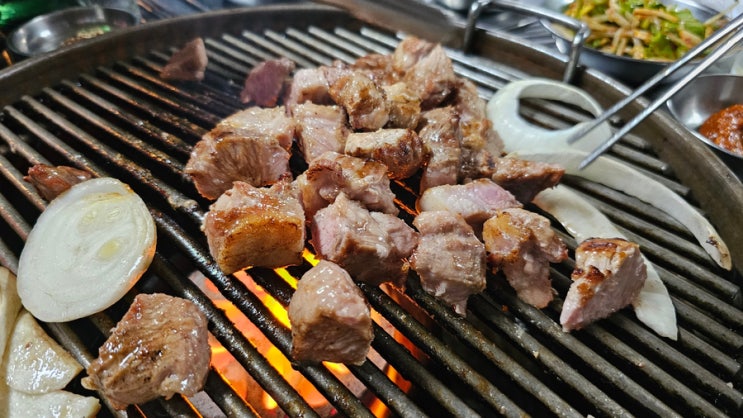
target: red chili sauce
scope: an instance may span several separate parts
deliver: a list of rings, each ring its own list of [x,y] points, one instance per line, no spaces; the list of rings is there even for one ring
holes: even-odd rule
[[[699,129],[700,133],[718,145],[736,154],[743,155],[743,104],[735,104],[719,111],[710,116],[702,125]]]

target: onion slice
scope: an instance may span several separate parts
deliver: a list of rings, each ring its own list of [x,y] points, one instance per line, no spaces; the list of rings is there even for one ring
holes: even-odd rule
[[[727,246],[708,220],[682,198],[662,184],[618,161],[602,156],[583,170],[578,170],[578,165],[587,155],[592,150],[613,133],[605,122],[575,144],[567,144],[567,138],[582,127],[585,122],[563,130],[548,130],[529,123],[520,116],[518,111],[520,98],[535,98],[557,100],[578,106],[596,115],[601,112],[601,107],[592,97],[582,90],[568,84],[546,79],[534,78],[512,82],[502,88],[492,97],[487,106],[488,116],[493,123],[493,128],[504,143],[505,150],[523,159],[556,163],[562,165],[568,174],[577,175],[613,188],[635,197],[665,212],[687,227],[699,243],[717,264],[729,271],[732,267],[732,260]]]
[[[578,242],[594,237],[607,238],[626,238],[607,218],[590,203],[564,185],[559,185],[554,188],[544,190],[537,195],[533,201],[539,208],[555,217]],[[640,292],[632,303],[637,318],[651,329],[660,335],[673,340],[677,339],[678,332],[674,307],[667,290],[654,267],[643,255],[647,270],[647,278]]]
[[[514,153],[517,157],[529,160],[556,163],[564,167],[566,173],[583,177],[635,197],[665,212],[686,227],[693,235],[704,249],[718,265],[728,270],[732,269],[732,261],[730,253],[725,243],[714,228],[705,217],[680,196],[661,183],[618,161],[608,157],[600,157],[587,167],[579,171],[578,166],[588,153],[581,151],[574,150],[555,153],[544,152],[519,151]]]
[[[17,287],[23,305],[38,319],[49,322],[60,322],[73,320],[99,312],[115,303],[132,287],[148,267],[154,255],[156,242],[155,224],[144,202],[125,184],[113,178],[99,178],[85,181],[74,186],[53,200],[40,216],[29,235],[19,261]]]
[[[580,149],[586,151],[592,150],[612,134],[609,124],[604,122],[574,144],[568,144],[567,139],[590,122],[583,122],[566,129],[558,130],[551,130],[534,125],[522,118],[519,114],[519,100],[523,98],[533,98],[559,101],[577,106],[595,115],[601,114],[602,110],[601,106],[586,92],[571,85],[547,79],[531,78],[512,82],[499,89],[487,104],[487,113],[495,131],[503,142],[506,151],[544,149],[551,151]]]

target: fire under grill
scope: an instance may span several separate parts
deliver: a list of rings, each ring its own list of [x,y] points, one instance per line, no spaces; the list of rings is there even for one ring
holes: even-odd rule
[[[330,415],[359,417],[378,415],[380,403],[394,416],[661,416],[739,416],[743,410],[741,368],[743,313],[738,277],[715,267],[681,224],[641,202],[603,186],[570,176],[563,181],[586,197],[619,226],[656,265],[673,298],[680,327],[678,342],[662,339],[640,324],[627,309],[580,332],[562,333],[558,321],[561,302],[569,285],[573,260],[552,267],[552,281],[559,295],[549,307],[540,311],[520,301],[500,277],[491,276],[486,291],[470,298],[468,316],[464,319],[423,291],[416,277],[411,277],[403,294],[359,284],[378,318],[374,327],[373,350],[381,360],[347,368],[354,383],[364,388],[360,395],[329,366],[293,366],[324,397]],[[159,70],[178,43],[130,55],[115,62],[80,69],[73,75],[33,88],[33,95],[19,95],[4,107],[0,116],[0,263],[15,271],[22,246],[35,220],[46,204],[23,178],[29,166],[40,163],[69,165],[122,179],[149,204],[158,227],[158,252],[146,275],[126,298],[102,313],[70,323],[45,326],[86,367],[136,293],[160,291],[191,299],[206,313],[213,338],[277,405],[287,416],[316,416],[318,408],[267,359],[267,354],[228,317],[224,305],[238,311],[285,357],[291,350],[291,332],[249,282],[253,282],[285,307],[293,294],[292,280],[311,267],[309,251],[304,264],[282,270],[250,269],[247,279],[224,275],[210,257],[200,225],[209,203],[199,197],[183,170],[192,145],[219,120],[243,107],[237,98],[247,71],[261,60],[285,55],[302,67],[330,64],[334,60],[352,61],[361,54],[392,52],[400,36],[364,25],[329,8],[307,8],[326,17],[284,27],[276,22],[290,13],[282,8],[272,12],[275,28],[244,11],[243,30],[211,34],[205,38],[210,62],[206,78],[202,83],[171,83],[158,78]],[[192,399],[177,397],[128,408],[127,416],[259,416],[265,408],[245,399],[228,373],[211,371],[203,393]],[[656,157],[646,139],[630,135],[612,149],[613,155],[645,171],[691,201],[691,190],[679,182],[669,164]],[[449,49],[458,73],[476,82],[484,99],[509,81],[527,76],[523,71]],[[586,114],[553,103],[533,101],[524,103],[523,115],[544,126],[564,127],[586,119]],[[414,216],[415,186],[393,183],[403,218],[410,222]],[[198,276],[228,304],[220,305],[189,277]],[[291,167],[300,172],[305,164],[295,157]],[[567,234],[561,234],[572,251],[576,244]],[[198,21],[190,17],[178,24],[183,28]],[[102,416],[122,415],[104,406]],[[86,394],[76,379],[71,390]]]

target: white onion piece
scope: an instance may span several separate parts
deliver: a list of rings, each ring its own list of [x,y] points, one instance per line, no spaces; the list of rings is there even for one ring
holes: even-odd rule
[[[566,169],[566,173],[580,176],[635,197],[665,212],[683,225],[692,233],[699,243],[717,264],[729,271],[732,267],[731,255],[726,245],[710,222],[685,200],[661,183],[622,163],[609,157],[601,156],[586,168],[578,170],[579,163],[586,157],[587,153],[583,151],[540,152],[524,150],[513,153],[520,158],[528,160],[548,162],[559,164]]]
[[[60,322],[73,320],[101,311],[116,302],[133,286],[149,265],[154,255],[156,242],[155,224],[144,202],[125,184],[113,178],[98,178],[79,183],[52,201],[38,219],[29,235],[19,261],[17,287],[23,304],[35,317],[48,322]]]
[[[519,98],[533,98],[559,101],[577,106],[596,115],[602,113],[602,108],[588,93],[571,85],[547,79],[533,78],[510,82],[495,93],[487,105],[487,114],[493,124],[493,128],[502,140],[506,151],[544,149],[551,151],[577,149],[590,151],[612,135],[609,125],[605,122],[600,125],[574,144],[568,144],[566,139],[582,128],[589,122],[583,122],[566,129],[558,130],[551,130],[536,126],[523,119],[519,114]]]
[[[520,98],[536,98],[556,100],[578,106],[597,115],[601,112],[601,107],[588,93],[568,84],[547,79],[535,78],[512,82],[502,88],[492,97],[487,106],[488,116],[493,123],[493,128],[502,140],[507,152],[514,153],[520,158],[557,163],[566,168],[566,172],[598,182],[635,197],[665,212],[686,226],[716,263],[727,270],[732,269],[732,262],[727,246],[709,222],[682,198],[660,183],[615,160],[602,157],[581,171],[576,168],[587,154],[613,133],[605,122],[574,144],[568,144],[566,139],[584,124],[579,124],[569,129],[552,131],[533,125],[522,118],[518,112]]]
[[[554,188],[544,190],[537,195],[533,201],[537,206],[557,219],[578,242],[594,237],[605,238],[626,238],[606,217],[591,204],[579,195],[563,185],[559,185]],[[638,319],[661,336],[676,340],[678,332],[674,307],[667,290],[654,267],[643,255],[647,269],[647,277],[643,287],[633,302],[634,311]]]

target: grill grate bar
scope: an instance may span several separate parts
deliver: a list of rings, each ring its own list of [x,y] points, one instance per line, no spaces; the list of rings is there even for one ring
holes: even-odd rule
[[[288,50],[277,45],[264,38],[259,35],[249,31],[243,31],[241,34],[244,39],[243,42],[246,40],[274,54],[274,57],[279,56],[283,56],[295,62],[300,67],[309,67],[314,65],[310,62]]]
[[[463,318],[456,315],[423,290],[418,280],[413,279],[408,281],[407,293],[436,319],[436,323],[444,326],[450,332],[483,354],[494,364],[508,361],[508,356],[486,338],[468,322]],[[528,353],[538,353],[538,360],[547,367],[558,377],[576,391],[580,392],[584,399],[593,401],[598,409],[608,416],[630,416],[629,412],[623,408],[566,364],[560,360],[546,347],[540,345],[527,334],[523,334],[518,337]],[[529,390],[535,390],[534,396],[539,397],[543,391],[538,384],[525,380],[519,383]],[[560,398],[540,399],[547,404],[555,404],[551,409],[556,410],[564,407]],[[517,367],[513,370],[508,370],[508,374],[514,376],[527,375],[526,371]]]
[[[121,69],[140,80],[169,94],[192,103],[198,103],[221,117],[225,117],[233,113],[235,109],[240,103],[235,100],[227,101],[223,100],[223,97],[212,94],[207,91],[193,92],[188,92],[178,88],[174,85],[166,82],[157,75],[148,73],[126,62],[117,62],[116,67]],[[147,64],[147,61],[140,57],[135,57],[135,62],[139,61]],[[161,66],[155,74],[159,74]]]
[[[131,108],[136,108],[144,113],[141,114],[149,120],[153,120],[180,127],[176,132],[180,132],[188,138],[199,138],[208,130],[203,127],[194,123],[187,119],[173,114],[164,109],[145,102],[141,98],[137,98],[117,88],[111,86],[99,79],[88,75],[83,75],[80,80],[85,84],[104,93]],[[70,89],[71,92],[85,97],[86,91],[73,85],[70,81],[66,81],[61,84]]]
[[[374,339],[371,345],[391,364],[409,380],[417,384],[435,399],[454,416],[478,416],[466,403],[460,400],[437,378],[420,365],[418,361],[383,329],[378,324],[374,324]],[[258,270],[265,274],[256,274],[252,276],[256,282],[284,306],[288,305],[294,290],[288,283],[279,277],[266,277],[271,274],[262,269],[254,269],[250,272]],[[420,416],[413,407],[406,405],[405,409],[393,408],[398,414],[405,416]],[[517,412],[521,410],[514,404],[504,409]],[[400,398],[391,398],[390,402],[397,402],[408,399],[406,395]],[[359,368],[355,366],[348,366],[356,374],[361,375]],[[301,272],[291,272],[297,277],[301,276]],[[362,367],[368,365],[368,360]],[[511,402],[506,397],[504,401]],[[359,379],[365,378],[359,375]]]
[[[311,31],[305,32],[299,31],[295,29],[290,29],[285,33],[302,44],[293,44],[293,46],[301,48],[307,45],[311,45],[318,51],[337,60],[349,63],[353,62],[356,59],[337,48],[335,48],[332,42],[328,42],[328,40],[315,37]]]
[[[171,220],[160,218],[164,220],[158,224],[161,228],[175,244],[188,254],[202,272],[212,281],[222,294],[226,298],[236,306],[257,326],[263,330],[266,336],[286,354],[289,348],[288,337],[280,332],[281,328],[272,316],[264,310],[263,306],[240,280],[232,280],[222,273],[203,249],[198,246],[180,227]],[[367,415],[368,411],[361,406],[355,396],[329,373],[322,372],[316,367],[303,366],[302,369],[308,378],[318,385],[325,395],[333,401],[336,406],[347,409],[351,416]],[[238,330],[233,330],[235,337],[241,336]],[[211,305],[205,304],[205,309],[213,309]]]
[[[423,325],[407,315],[405,311],[380,290],[362,284],[361,287],[373,307],[380,312],[398,329],[430,357],[439,362],[464,383],[468,385],[485,402],[490,404],[492,408],[499,409],[501,404],[499,400],[505,398],[504,394],[478,372],[470,367],[454,352],[438,339],[429,333]],[[535,379],[516,362],[500,361],[497,366],[502,367],[513,379],[520,380],[519,384],[537,398],[544,402],[553,413],[559,416],[581,416],[578,412],[557,397],[539,381]],[[499,354],[506,358],[505,353]]]
[[[186,103],[182,103],[151,90],[129,77],[116,72],[111,69],[103,67],[99,67],[98,71],[113,81],[143,97],[147,97],[162,104],[166,105],[168,109],[175,113],[184,115],[187,119],[198,121],[204,125],[209,127],[213,126],[222,119],[218,116],[210,113],[201,108]],[[142,100],[139,97],[136,101]]]
[[[688,385],[691,381],[699,392],[706,393],[709,397],[714,398],[716,404],[722,404],[726,410],[740,410],[743,406],[743,398],[740,392],[728,386],[727,383],[702,367],[694,361],[670,346],[662,339],[652,332],[629,319],[626,314],[616,314],[607,319],[606,324],[612,324],[612,335],[622,336],[623,342],[631,341],[636,350],[643,351],[653,358],[666,369],[675,375],[676,379]],[[568,276],[561,274],[553,274],[553,285],[564,293],[570,285],[571,281]],[[561,309],[559,301],[555,306],[558,313]]]
[[[102,130],[105,136],[112,139],[112,143],[115,141],[139,153],[141,157],[152,161],[160,165],[161,169],[165,169],[175,176],[180,176],[185,166],[183,164],[173,160],[169,155],[159,150],[145,141],[117,129],[111,124],[95,113],[88,110],[76,103],[50,90],[46,90],[46,93],[53,97],[55,101],[64,106],[65,109],[71,111],[79,118],[76,122],[76,126],[69,126],[65,128],[79,138],[90,136],[81,126],[81,119],[89,122],[98,129]],[[21,100],[33,110],[43,112],[49,108],[39,108],[39,102],[29,97],[26,97]],[[56,112],[49,112],[50,118],[54,115],[54,119],[57,125],[61,125],[62,117]]]
[[[642,355],[606,330],[604,326],[595,324],[593,326],[585,328],[582,335],[592,345],[603,352],[628,376],[633,376],[646,383],[645,389],[651,392],[659,391],[673,402],[677,409],[681,404],[688,413],[698,414],[703,411],[710,416],[724,416],[726,415],[698,394],[690,389]],[[538,311],[534,308],[523,303],[511,292],[500,290],[495,298],[500,299],[512,309],[517,314],[526,318],[533,324],[537,319],[553,327],[557,327],[554,321],[548,318],[545,313]],[[558,313],[561,308],[561,300],[557,297],[551,305]],[[647,379],[653,382],[648,383]]]
[[[251,68],[258,63],[246,55],[231,49],[228,49],[218,42],[212,39],[205,39],[205,45],[211,47],[215,52],[219,52],[221,55],[217,56],[216,54],[210,55],[209,58],[213,58],[222,66],[230,70],[234,75],[236,79],[247,74]]]
[[[186,158],[190,152],[190,147],[185,141],[158,128],[152,124],[127,112],[115,104],[81,87],[73,86],[69,82],[62,85],[70,88],[70,92],[74,94],[76,98],[94,105],[97,111],[108,114],[112,117],[123,121],[129,129],[134,129],[135,133],[139,133],[150,139],[154,139],[153,143],[159,143],[169,151]],[[86,110],[80,105],[65,97],[59,92],[47,88],[43,92],[61,105],[73,110],[82,117],[91,117],[94,113]],[[105,125],[109,122],[100,117],[94,122],[99,125]],[[125,135],[123,139],[128,140],[133,135]],[[104,129],[112,129],[108,127]]]
[[[56,340],[60,342],[76,359],[84,368],[88,367],[93,358],[87,350],[85,346],[82,342],[71,329],[68,324],[60,323],[45,324]],[[200,416],[191,405],[180,396],[176,396],[167,402],[160,400],[157,401],[170,416],[189,417],[189,416],[196,417]],[[226,399],[238,397],[231,388],[219,387],[220,396],[215,399]],[[102,333],[107,334],[112,326],[112,323],[105,314],[99,312],[96,316],[103,321]],[[14,255],[8,255],[9,262],[5,264],[11,268],[14,273],[17,272],[18,260]],[[122,412],[118,411],[112,407],[105,397],[99,396],[113,415],[118,416],[127,416]],[[23,230],[18,233],[25,240],[31,229],[29,225],[22,221]],[[12,206],[0,203],[0,211],[3,214],[15,210]],[[238,411],[240,409],[231,404],[232,410]],[[206,385],[205,390],[210,390],[210,386]]]

